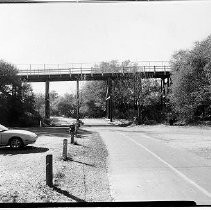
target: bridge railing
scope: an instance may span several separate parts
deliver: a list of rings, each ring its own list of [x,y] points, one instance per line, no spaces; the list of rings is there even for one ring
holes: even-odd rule
[[[31,66],[28,68],[17,69],[19,70],[18,75],[53,75],[72,74],[95,74],[118,73],[125,73],[144,72],[155,72],[153,73],[160,72],[165,72],[170,71],[170,66],[161,66],[156,65],[158,66],[139,66],[123,67],[118,67],[113,70],[114,69],[104,70],[100,69],[102,68],[96,67],[76,67],[62,68],[58,66],[57,68],[53,67],[54,68],[49,68],[49,66],[44,66],[41,68],[32,68],[32,66]]]

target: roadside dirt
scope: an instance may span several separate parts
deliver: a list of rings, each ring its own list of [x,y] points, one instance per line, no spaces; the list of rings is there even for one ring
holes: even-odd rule
[[[70,144],[70,138],[67,132],[68,128],[36,128],[26,129],[38,134],[39,137],[36,143],[23,149],[16,151],[12,150],[8,147],[0,147],[0,172],[1,176],[0,181],[0,203],[20,203],[49,202],[86,202],[111,201],[106,165],[107,151],[103,143],[97,133],[86,130],[82,128],[76,140],[77,141],[77,145]],[[53,154],[53,164],[54,184],[53,188],[46,186],[45,168],[46,156],[48,154]],[[68,138],[68,160],[63,162],[62,158],[63,138]]]

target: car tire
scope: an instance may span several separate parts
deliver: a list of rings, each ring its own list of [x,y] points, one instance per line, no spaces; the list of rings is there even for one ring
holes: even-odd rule
[[[15,137],[11,139],[10,142],[10,147],[13,149],[19,149],[23,147],[23,143],[21,139],[17,137]]]

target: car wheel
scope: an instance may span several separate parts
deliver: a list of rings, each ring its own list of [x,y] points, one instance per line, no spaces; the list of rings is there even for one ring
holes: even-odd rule
[[[23,143],[21,139],[19,138],[12,138],[10,141],[10,147],[13,149],[18,149],[22,147],[23,147]]]

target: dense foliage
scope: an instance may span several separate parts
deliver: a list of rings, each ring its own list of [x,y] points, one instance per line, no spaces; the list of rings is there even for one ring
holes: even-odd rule
[[[171,62],[173,74],[172,77],[172,82],[171,93],[169,97],[174,113],[176,113],[179,119],[183,120],[186,122],[195,122],[201,120],[211,120],[211,35],[208,38],[200,42],[195,43],[193,49],[180,51],[174,54]]]
[[[127,72],[131,71],[135,73],[130,77],[126,78],[120,77],[113,81],[113,89],[112,93],[113,103],[113,112],[115,118],[132,119],[136,118],[139,123],[147,123],[158,122],[162,119],[161,116],[160,96],[161,98],[160,89],[160,85],[158,81],[154,79],[142,79],[140,75],[136,74],[137,70],[137,65],[133,63],[132,65],[130,61],[126,61],[120,64],[116,61],[109,62],[102,62],[98,67],[98,71],[103,72],[103,71],[110,72],[117,72],[122,71]],[[106,116],[106,98],[109,96],[106,94],[107,90],[106,81],[92,81],[86,83],[82,91],[82,95],[84,102],[82,106],[80,111],[86,116],[91,117],[99,117]]]
[[[100,117],[104,117],[106,114],[106,82],[104,81],[93,81],[89,82],[86,82],[86,83],[81,93],[81,99],[83,103],[81,104],[80,113],[85,117],[95,117],[93,118]]]
[[[74,95],[66,93],[64,96],[59,96],[57,92],[53,91],[52,90],[49,94],[50,100],[50,112],[51,116],[61,116],[72,117],[76,117],[76,99]],[[45,95],[40,93],[35,95],[35,107],[42,117],[43,118],[45,118]]]
[[[30,85],[21,82],[17,75],[17,69],[12,65],[8,63],[1,60],[0,63],[0,123],[10,126],[26,126],[37,125],[39,122],[39,115],[36,113],[35,108],[34,95]]]

